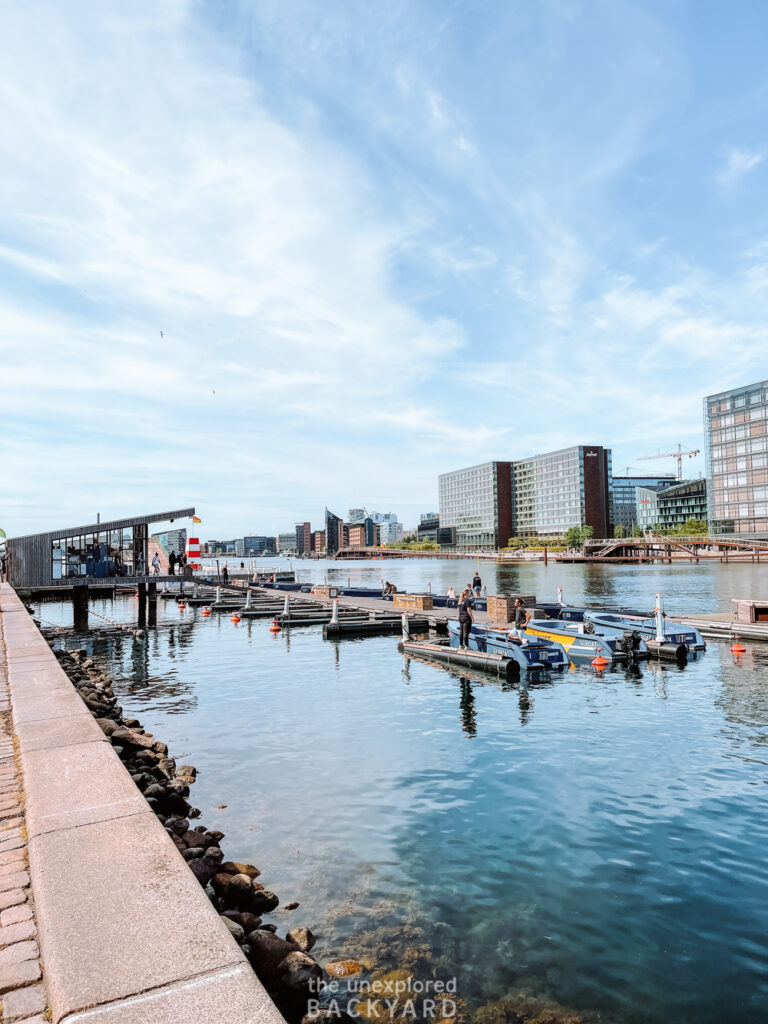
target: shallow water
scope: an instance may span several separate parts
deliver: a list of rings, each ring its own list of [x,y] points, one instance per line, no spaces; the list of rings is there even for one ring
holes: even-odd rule
[[[459,994],[473,1010],[520,990],[618,1022],[754,1022],[768,1015],[768,670],[768,646],[750,645],[740,663],[718,642],[685,669],[648,663],[635,675],[578,668],[544,686],[510,687],[401,657],[392,636],[329,644],[317,626],[271,636],[267,620],[233,623],[160,602],[158,629],[143,642],[90,632],[86,641],[111,658],[121,705],[201,773],[192,793],[206,824],[226,832],[225,854],[259,864],[265,885],[302,908],[274,915],[279,924],[308,923],[320,937],[313,953],[321,961],[350,956],[381,968],[409,967],[420,977],[457,978]],[[513,590],[551,598],[562,584],[568,601],[623,603],[650,608],[660,588],[670,612],[725,610],[731,597],[768,597],[768,574],[763,566],[479,565],[490,592]],[[475,562],[406,561],[399,563],[293,563],[304,579],[377,583],[381,575],[408,589],[459,587],[471,578]],[[136,617],[133,598],[93,603],[92,609],[118,622]],[[71,623],[71,605],[40,605],[45,621]]]

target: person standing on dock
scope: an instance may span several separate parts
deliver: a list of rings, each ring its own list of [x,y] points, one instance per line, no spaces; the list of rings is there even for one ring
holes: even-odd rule
[[[159,556],[156,551],[151,562],[154,575],[160,575],[160,561]]]
[[[472,582],[472,588],[477,598],[481,596],[482,585],[481,578],[478,571],[476,569]]]
[[[175,575],[175,569],[177,562],[177,557],[174,550],[171,550],[169,556],[169,575]]]
[[[471,592],[469,588],[465,588],[460,597],[458,607],[459,614],[460,634],[459,646],[466,649],[469,645],[469,638],[473,620]]]
[[[522,600],[516,597],[514,605],[514,628],[512,632],[517,636],[522,638],[526,628],[531,618],[530,612],[524,608]]]
[[[228,584],[229,577],[228,568],[226,564],[225,564],[222,570],[222,577],[224,584]]]

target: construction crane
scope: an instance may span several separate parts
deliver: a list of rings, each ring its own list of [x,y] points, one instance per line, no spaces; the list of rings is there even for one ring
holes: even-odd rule
[[[701,451],[697,449],[691,450],[684,450],[682,446],[678,443],[677,449],[666,453],[659,452],[653,455],[638,457],[638,460],[646,460],[664,458],[677,458],[677,477],[678,481],[682,481],[682,460],[684,455],[690,458],[697,456]]]

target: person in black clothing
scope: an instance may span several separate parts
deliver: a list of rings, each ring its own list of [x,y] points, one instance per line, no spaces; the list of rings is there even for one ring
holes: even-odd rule
[[[476,571],[473,578],[471,586],[475,593],[476,598],[481,596],[482,583],[478,571]]]
[[[472,616],[472,606],[471,593],[469,588],[465,588],[460,597],[458,606],[460,630],[460,637],[459,646],[465,648],[469,646],[469,637],[473,619]]]
[[[222,577],[225,584],[227,584],[229,577],[228,568],[226,564],[225,564],[222,570]]]
[[[169,575],[175,575],[175,569],[177,562],[177,556],[174,550],[171,550],[168,561],[169,563]]]
[[[521,598],[516,598],[514,606],[514,621],[515,627],[513,631],[516,636],[522,637],[525,629],[531,618],[530,612],[525,609]]]

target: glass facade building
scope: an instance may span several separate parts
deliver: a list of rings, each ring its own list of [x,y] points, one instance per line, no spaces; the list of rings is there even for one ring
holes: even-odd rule
[[[507,462],[490,462],[439,475],[439,519],[441,528],[453,528],[455,548],[465,551],[494,550],[506,545],[512,535],[511,496],[511,464]]]
[[[595,537],[608,537],[613,530],[613,500],[611,451],[600,446],[580,445],[512,462],[512,504],[514,537],[560,536],[573,526],[592,526]]]
[[[708,519],[711,533],[745,535],[768,538],[768,380],[708,396],[704,400],[704,420],[706,444],[706,467],[708,483]]]
[[[642,525],[639,518],[637,493],[636,488],[659,488],[669,486],[676,482],[675,476],[670,474],[656,476],[639,476],[613,477],[613,507],[614,513],[613,520],[614,526],[622,525],[629,531],[636,525]]]

